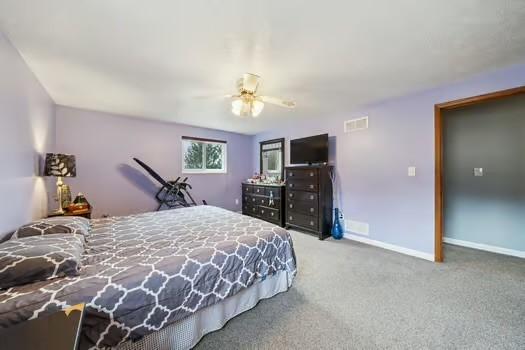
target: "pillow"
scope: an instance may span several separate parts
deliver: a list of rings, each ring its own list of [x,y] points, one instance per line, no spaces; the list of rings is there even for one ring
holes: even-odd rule
[[[91,220],[83,217],[71,216],[59,216],[55,217],[52,217],[44,219],[41,220],[48,223],[65,224],[75,224],[81,226],[83,230],[88,234],[91,229]]]
[[[0,244],[0,289],[4,289],[19,285],[60,277],[77,275],[81,265],[80,260],[84,249],[83,236],[66,233],[67,234],[58,234],[27,237],[14,240],[10,240]]]
[[[12,235],[11,239],[42,235],[71,233],[76,234],[88,235],[91,228],[89,220],[81,217],[54,217],[52,218],[42,219],[22,226]]]

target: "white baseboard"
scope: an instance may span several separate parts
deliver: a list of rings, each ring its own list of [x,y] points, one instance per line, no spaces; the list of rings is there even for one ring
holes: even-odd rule
[[[434,255],[427,253],[407,248],[387,243],[360,236],[353,234],[349,233],[345,233],[344,238],[356,241],[374,246],[404,254],[412,256],[431,261],[435,261]]]
[[[496,253],[512,256],[523,258],[525,258],[525,251],[516,250],[495,246],[484,244],[467,241],[444,237],[443,239],[444,243],[466,247]]]

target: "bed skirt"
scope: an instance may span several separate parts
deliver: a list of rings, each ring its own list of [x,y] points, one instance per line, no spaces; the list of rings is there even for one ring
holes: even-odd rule
[[[196,345],[204,335],[222,328],[230,319],[254,307],[260,300],[273,297],[275,295],[288,290],[288,276],[286,271],[279,271],[276,274],[254,284],[250,287],[216,304],[198,311],[194,314],[171,324],[160,330],[148,335],[136,342],[127,341],[116,348],[118,350],[148,350],[152,349],[165,350],[183,350],[190,349]]]

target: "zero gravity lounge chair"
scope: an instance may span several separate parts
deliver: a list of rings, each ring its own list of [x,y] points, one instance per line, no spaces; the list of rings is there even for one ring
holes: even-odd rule
[[[139,164],[145,170],[156,180],[161,184],[161,187],[155,196],[155,198],[159,204],[157,210],[158,211],[164,206],[170,209],[181,207],[195,206],[197,204],[187,189],[192,189],[191,185],[187,181],[187,177],[179,182],[180,178],[179,176],[175,181],[167,181],[165,180],[149,166],[137,158],[132,159]],[[206,201],[202,200],[203,204],[206,205]],[[189,201],[185,198],[188,197]]]

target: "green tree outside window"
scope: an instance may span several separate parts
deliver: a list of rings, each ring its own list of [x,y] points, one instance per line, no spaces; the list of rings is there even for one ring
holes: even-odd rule
[[[209,172],[225,172],[226,166],[225,162],[226,160],[226,144],[193,140],[183,140],[182,144],[183,146],[183,169],[189,172],[199,173],[200,172],[204,173]]]

